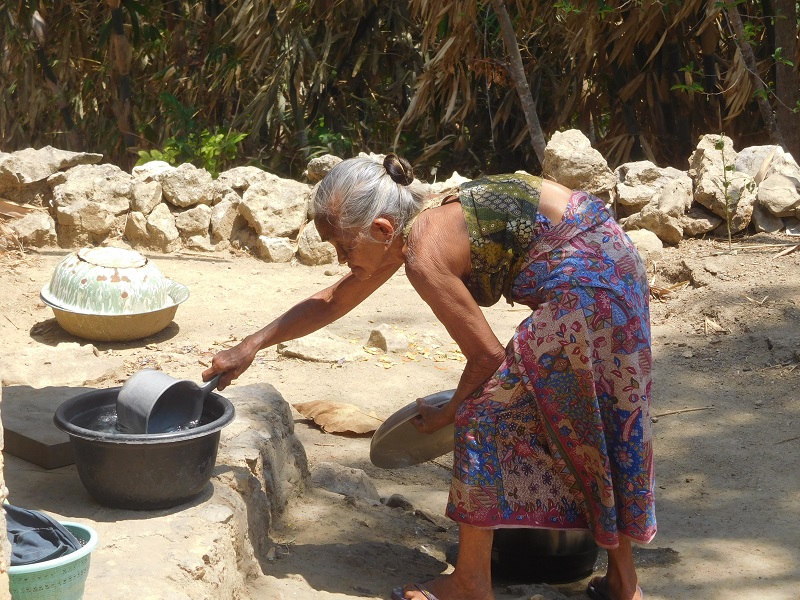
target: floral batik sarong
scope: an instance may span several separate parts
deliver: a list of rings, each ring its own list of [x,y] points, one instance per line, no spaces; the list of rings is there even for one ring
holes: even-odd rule
[[[599,546],[613,548],[618,545],[620,533],[638,542],[650,542],[656,531],[650,412],[651,364],[648,282],[643,264],[633,245],[599,200],[584,192],[575,192],[560,223],[553,225],[543,216],[537,216],[537,234],[529,251],[528,262],[515,278],[508,298],[531,307],[534,312],[518,326],[506,349],[506,359],[494,376],[460,406],[456,418],[454,474],[446,513],[455,521],[479,527],[590,528]]]

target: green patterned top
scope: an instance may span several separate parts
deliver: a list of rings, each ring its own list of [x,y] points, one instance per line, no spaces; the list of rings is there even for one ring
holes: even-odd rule
[[[527,256],[528,249],[534,238],[542,182],[541,178],[525,174],[492,175],[459,185],[459,198],[467,223],[470,242],[471,271],[467,287],[478,304],[482,306],[490,306],[496,303],[502,294],[510,304],[509,294],[512,283],[522,268]]]

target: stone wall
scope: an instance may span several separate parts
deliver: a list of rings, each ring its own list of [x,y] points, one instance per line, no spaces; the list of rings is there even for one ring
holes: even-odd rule
[[[139,166],[127,173],[113,165],[101,164],[101,155],[67,152],[49,147],[0,155],[0,199],[25,214],[9,223],[18,242],[24,246],[58,245],[63,248],[119,243],[145,250],[172,252],[184,249],[210,252],[243,249],[269,262],[295,261],[312,265],[336,261],[334,248],[321,240],[309,215],[314,186],[341,159],[330,154],[310,161],[303,182],[282,178],[252,166],[238,167],[223,172],[215,181],[208,172],[186,163],[176,167],[158,161]],[[613,170],[579,130],[554,133],[545,151],[543,175],[574,189],[586,190],[612,204],[621,223],[630,232],[638,230],[654,233],[660,243],[677,244],[683,239],[709,234],[727,236],[729,215],[731,233],[752,231],[800,233],[800,169],[793,157],[777,146],[757,146],[735,151],[729,138],[715,134],[702,137],[687,162],[687,169],[661,168],[648,161],[626,163]],[[465,180],[456,173],[450,180],[429,186],[434,192]]]
[[[622,164],[612,172],[601,155],[591,148],[589,141],[581,132],[573,130],[553,135],[545,152],[544,175],[573,188],[589,191],[614,204],[618,218],[626,231],[647,230],[655,234],[662,242],[675,245],[685,238],[708,234],[727,237],[727,213],[730,217],[731,232],[786,232],[800,234],[800,169],[793,157],[777,146],[755,146],[736,152],[729,138],[715,134],[703,136],[687,162],[687,171],[670,168],[660,168],[648,160]]]
[[[12,220],[9,225],[17,241],[24,246],[40,247],[56,245],[65,248],[121,243],[136,249],[169,252],[185,249],[210,252],[243,249],[271,262],[298,261],[305,264],[327,264],[337,259],[333,247],[322,243],[309,215],[312,188],[310,184],[282,178],[254,167],[238,167],[222,173],[215,181],[207,171],[187,164],[174,167],[162,162],[150,162],[127,173],[113,165],[99,163],[101,155],[68,152],[49,147],[38,150],[29,149],[9,154],[0,153],[0,198],[11,208],[22,212],[24,216]]]

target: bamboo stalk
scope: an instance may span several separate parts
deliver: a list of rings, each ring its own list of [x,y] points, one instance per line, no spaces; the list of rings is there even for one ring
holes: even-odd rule
[[[776,445],[777,445],[800,439],[800,436],[796,436],[791,438],[785,439],[776,443]]]
[[[800,249],[800,244],[797,244],[790,248],[788,248],[776,254],[774,258],[778,258],[789,254],[799,249]]]
[[[706,407],[701,407],[681,409],[672,411],[669,411],[652,416],[652,418],[659,418],[667,416],[686,413],[691,412],[709,410],[713,410],[716,408],[713,406],[704,406]]]
[[[737,249],[746,250],[753,249],[776,248],[781,248],[789,246],[796,247],[798,244],[794,242],[788,242],[784,243],[757,244],[748,244],[734,245],[732,249]]]

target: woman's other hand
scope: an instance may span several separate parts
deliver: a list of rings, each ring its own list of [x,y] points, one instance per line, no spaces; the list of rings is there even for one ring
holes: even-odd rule
[[[424,399],[418,398],[416,401],[419,413],[412,421],[413,426],[420,432],[429,434],[439,430],[454,422],[454,415],[450,409],[450,404],[439,407],[426,403]]]
[[[245,339],[234,347],[220,352],[213,357],[211,367],[204,371],[202,374],[203,381],[207,381],[214,377],[216,374],[223,373],[217,386],[217,390],[222,391],[243,373],[252,363],[259,349],[257,345],[254,346]]]

